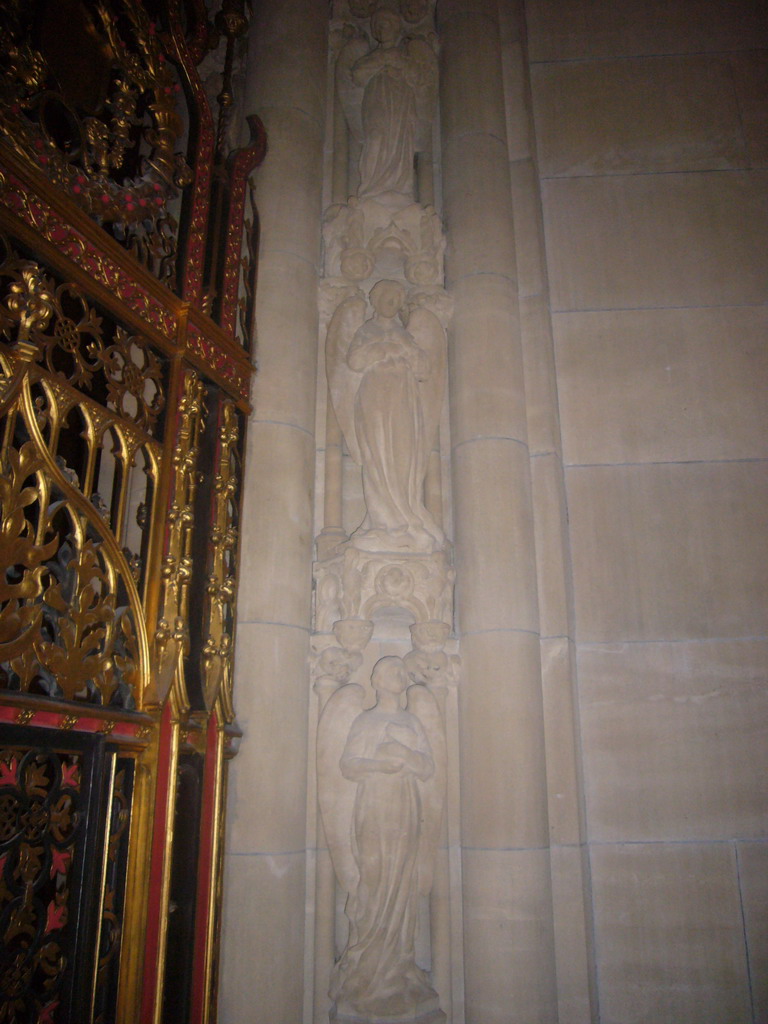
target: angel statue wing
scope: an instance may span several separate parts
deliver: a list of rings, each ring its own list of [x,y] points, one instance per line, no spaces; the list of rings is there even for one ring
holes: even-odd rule
[[[430,742],[435,769],[431,777],[420,784],[422,804],[422,820],[417,858],[418,884],[420,895],[427,896],[431,892],[436,855],[442,828],[443,812],[446,790],[446,743],[444,726],[441,711],[432,693],[422,684],[410,685],[407,691],[407,710],[418,718]]]
[[[428,309],[420,307],[413,310],[408,321],[407,328],[417,345],[429,355],[430,373],[426,379],[419,382],[419,393],[421,398],[424,421],[425,448],[428,455],[435,442],[440,418],[445,387],[446,367],[446,339],[445,332],[438,318]]]
[[[334,870],[340,885],[348,893],[355,892],[359,879],[359,871],[353,854],[351,842],[352,822],[357,785],[343,778],[339,767],[351,726],[362,710],[364,691],[359,684],[347,684],[336,690],[325,705],[318,724],[317,753],[318,796],[322,821]]]
[[[362,375],[350,369],[347,363],[347,355],[350,344],[356,332],[365,320],[367,308],[365,300],[360,296],[353,296],[341,302],[334,313],[329,324],[326,339],[326,371],[333,405],[339,425],[346,441],[349,452],[356,463],[361,464],[361,456],[355,435],[354,420],[354,405],[356,392]]]

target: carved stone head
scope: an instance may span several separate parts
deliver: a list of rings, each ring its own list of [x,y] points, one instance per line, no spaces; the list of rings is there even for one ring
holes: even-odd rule
[[[368,643],[373,633],[373,622],[367,619],[355,618],[341,619],[334,623],[333,632],[341,646],[347,651],[362,651]]]
[[[401,308],[405,299],[405,290],[399,282],[388,280],[381,280],[374,285],[370,292],[369,296],[371,303],[378,314],[389,318],[394,317]]]
[[[371,32],[374,38],[384,46],[394,45],[401,33],[401,20],[399,14],[388,6],[380,6],[375,11],[370,21]]]
[[[362,662],[362,655],[358,652],[348,652],[336,647],[331,647],[323,651],[318,660],[318,675],[328,677],[341,684],[347,683],[352,673]]]
[[[409,678],[403,660],[396,656],[386,656],[378,661],[374,666],[371,678],[371,683],[375,691],[383,690],[394,693],[402,693],[407,687],[409,683]]]
[[[450,633],[451,626],[441,621],[427,621],[413,624],[410,628],[413,644],[416,649],[428,652],[434,652],[441,651]]]

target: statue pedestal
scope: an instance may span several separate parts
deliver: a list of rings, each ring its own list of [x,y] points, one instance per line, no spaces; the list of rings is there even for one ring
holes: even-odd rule
[[[394,201],[385,194],[373,199],[353,199],[348,203],[334,205],[327,213],[324,227],[325,257],[325,277],[363,284],[384,276],[402,276],[409,284],[419,288],[434,288],[442,292],[445,242],[439,216],[432,207],[406,200]]]
[[[329,1016],[329,1024],[445,1024],[447,1019],[445,1013],[441,1010],[435,1001],[435,1007],[415,1016],[363,1016],[343,1012],[334,1005],[331,1009]]]
[[[439,621],[451,623],[453,614],[453,587],[455,574],[446,551],[425,554],[402,552],[370,552],[346,545],[343,550],[313,564],[316,587],[315,630],[322,633],[331,631],[335,622],[342,619],[356,619],[375,620],[385,609],[403,609],[412,616],[415,622]]]

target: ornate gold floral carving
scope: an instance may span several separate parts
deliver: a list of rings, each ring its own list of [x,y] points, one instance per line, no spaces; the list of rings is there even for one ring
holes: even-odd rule
[[[103,87],[88,99],[57,52],[58,43],[34,35],[35,4],[12,0],[4,8],[4,25],[0,35],[0,128],[18,151],[28,157],[58,186],[64,188],[73,199],[162,280],[170,280],[175,269],[177,225],[167,206],[191,180],[191,171],[175,148],[184,126],[177,108],[180,88],[165,53],[163,36],[139,0],[115,0],[109,3],[75,3],[69,6],[83,24],[72,42],[91,48],[75,57],[87,62]]]
[[[160,361],[141,336],[129,336],[126,331],[118,326],[113,344],[107,347],[100,355],[100,360],[105,370],[108,390],[108,403],[122,417],[133,420],[145,430],[151,431],[165,403],[162,387],[162,373]]]
[[[106,405],[122,418],[133,421],[150,435],[165,404],[163,372],[160,360],[141,335],[130,335],[121,325],[109,326],[110,335],[106,332],[102,317],[89,303],[78,287],[69,283],[56,284],[38,264],[18,257],[5,241],[6,252],[0,272],[0,334],[15,346],[15,351],[24,358],[38,360],[56,381],[64,381],[76,388],[88,391],[106,392]]]
[[[54,299],[39,266],[32,261],[17,261],[17,278],[10,286],[6,302],[7,310],[10,317],[18,323],[17,345],[28,342],[32,332],[45,329],[54,311]]]
[[[168,542],[162,568],[163,591],[161,612],[154,640],[156,654],[158,699],[163,700],[168,693],[176,673],[180,672],[181,660],[189,648],[189,589],[192,572],[192,557],[191,550],[194,500],[199,478],[197,470],[197,456],[204,419],[204,385],[193,370],[186,374],[178,415],[177,439],[172,461],[174,475],[172,498],[168,514]]]
[[[6,569],[0,581],[0,687],[90,703],[134,707],[142,689],[146,662],[142,613],[135,587],[142,567],[123,539],[132,465],[139,446],[143,447],[147,472],[156,480],[159,445],[146,433],[159,413],[164,396],[156,359],[141,339],[131,338],[117,325],[110,324],[107,344],[103,321],[73,285],[57,284],[33,261],[20,259],[4,241],[5,257],[0,265],[0,333],[10,344],[0,349],[4,385],[0,413],[5,417],[0,448],[0,556]],[[109,487],[110,508],[97,489],[100,480]],[[86,387],[114,410],[82,395]],[[108,434],[114,442],[109,458],[102,450]],[[142,378],[142,395],[132,377]],[[106,458],[107,471],[98,469]]]
[[[234,717],[232,690],[233,635],[235,615],[237,547],[237,506],[239,481],[238,446],[239,430],[234,402],[226,401],[223,405],[221,426],[219,433],[219,467],[214,479],[215,506],[211,539],[212,563],[207,584],[205,619],[208,631],[202,654],[205,705],[210,709],[220,694],[225,721],[231,721]]]
[[[3,473],[0,478],[0,559],[3,566],[8,567],[0,577],[0,661],[12,661],[20,657],[31,645],[38,633],[43,611],[40,601],[43,591],[43,582],[46,572],[44,562],[56,553],[59,538],[53,537],[46,543],[39,543],[34,524],[24,511],[39,501],[39,495],[35,487],[27,486],[27,481],[40,465],[32,445],[27,444],[20,452],[9,450]]]
[[[119,300],[168,337],[174,336],[178,325],[176,312],[173,306],[145,287],[126,267],[125,262],[106,255],[88,236],[59,214],[44,197],[34,193],[27,179],[12,172],[0,176],[0,206],[7,209],[56,247],[62,254],[77,264],[95,280],[111,291]]]
[[[0,408],[9,403],[18,391],[28,363],[40,356],[38,346],[29,338],[33,332],[45,328],[53,312],[53,298],[47,288],[47,283],[38,266],[32,262],[17,261],[18,271],[16,278],[11,282],[6,299],[6,309],[0,308],[0,333],[4,333],[13,323],[17,323],[15,359],[9,372],[4,373],[0,381]]]
[[[140,657],[130,607],[118,607],[117,572],[101,542],[85,535],[85,525],[47,477],[44,457],[30,440],[18,451],[9,447],[4,454],[3,474],[0,480],[0,557],[9,568],[0,584],[0,659],[7,684],[15,690],[41,692],[54,696],[132,707],[139,674]]]
[[[70,898],[77,884],[78,865],[82,857],[82,846],[77,841],[86,809],[81,786],[82,760],[80,753],[13,744],[0,749],[0,774],[4,794],[0,800],[0,833],[2,837],[4,870],[0,879],[0,938],[4,954],[0,971],[0,1017],[4,1022],[23,1021],[53,1022],[73,946],[78,897]]]

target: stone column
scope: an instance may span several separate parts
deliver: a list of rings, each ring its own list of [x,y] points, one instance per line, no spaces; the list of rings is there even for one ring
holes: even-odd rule
[[[514,226],[507,147],[497,4],[494,0],[439,0],[438,27],[441,43],[441,100],[444,210],[448,237],[447,284],[456,299],[450,351],[450,394],[457,581],[456,598],[463,668],[461,693],[462,831],[464,892],[466,1011],[467,1024],[519,1024],[557,1020],[553,943],[535,548],[517,286]]]
[[[327,5],[296,0],[267,0],[259,4],[252,28],[245,109],[260,114],[268,135],[268,153],[256,181],[261,229],[256,317],[258,370],[252,397],[254,410],[248,427],[236,663],[236,706],[244,738],[230,775],[229,833],[226,858],[220,1023],[235,1024],[257,1018],[275,1024],[296,1024],[303,1016],[306,841],[306,738],[311,579],[317,313],[317,270],[320,253],[321,191],[327,34]]]
[[[557,387],[538,175],[535,163],[534,129],[526,48],[524,1],[512,0],[500,6],[500,15],[507,116],[507,126],[518,267],[518,287],[535,528],[539,605],[551,871],[559,1020],[574,1024],[589,1024],[596,1016],[593,941],[580,757],[570,556]]]

